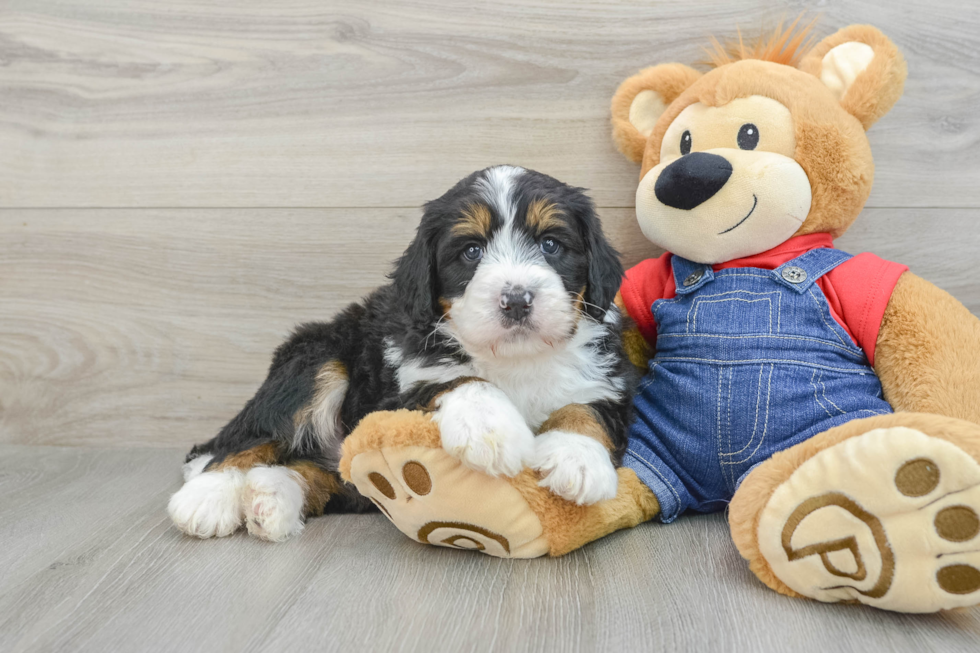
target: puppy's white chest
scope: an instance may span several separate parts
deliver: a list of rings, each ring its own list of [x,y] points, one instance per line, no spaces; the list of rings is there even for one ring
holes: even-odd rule
[[[531,428],[535,430],[556,410],[573,403],[585,404],[616,397],[620,388],[616,387],[618,380],[611,376],[611,361],[597,355],[590,347],[561,352],[548,358],[509,361],[505,364],[475,363],[477,375],[499,387],[522,414]]]
[[[520,412],[532,429],[536,431],[552,412],[570,403],[579,403],[569,399],[568,396],[561,392],[547,391],[547,380],[543,379],[534,380],[508,377],[496,378],[493,374],[488,374],[487,378],[503,391]]]

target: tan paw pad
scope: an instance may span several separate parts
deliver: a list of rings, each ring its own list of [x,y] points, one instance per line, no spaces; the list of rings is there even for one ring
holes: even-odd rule
[[[771,496],[759,519],[759,549],[777,577],[793,590],[821,601],[858,601],[881,608],[909,612],[928,612],[980,603],[980,463],[953,444],[907,427],[874,430],[823,450],[802,464]]]
[[[351,479],[360,493],[370,498],[389,519],[408,537],[422,543],[474,551],[499,557],[536,557],[548,553],[548,544],[540,521],[519,492],[506,479],[488,476],[467,467],[441,449],[416,446],[405,446],[372,450],[357,454],[351,461]]]

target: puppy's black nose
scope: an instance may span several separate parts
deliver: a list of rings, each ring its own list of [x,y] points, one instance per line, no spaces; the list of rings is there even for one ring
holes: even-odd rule
[[[533,296],[532,292],[520,286],[515,286],[504,291],[501,294],[499,302],[500,311],[507,320],[518,322],[526,318],[531,312],[532,308]]]
[[[655,194],[658,200],[668,206],[684,210],[691,210],[714,196],[725,184],[732,174],[733,170],[729,161],[721,156],[704,152],[695,152],[683,156],[664,168],[655,185]]]

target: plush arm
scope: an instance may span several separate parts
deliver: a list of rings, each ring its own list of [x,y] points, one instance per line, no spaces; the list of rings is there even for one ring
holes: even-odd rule
[[[885,399],[898,411],[933,413],[980,423],[980,320],[949,294],[930,283],[906,271],[899,281],[891,297],[883,318],[875,350],[875,370],[883,385]]]

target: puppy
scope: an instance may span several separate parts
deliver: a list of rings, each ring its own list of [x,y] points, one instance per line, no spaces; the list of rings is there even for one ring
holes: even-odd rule
[[[623,272],[617,253],[606,240],[590,200],[580,191],[538,172],[502,165],[471,174],[426,207],[416,235],[390,277],[392,282],[347,308],[331,322],[303,324],[275,353],[266,381],[238,415],[213,439],[192,449],[184,467],[185,485],[169,500],[169,515],[183,532],[203,538],[229,535],[245,524],[253,536],[278,542],[302,530],[305,518],[329,512],[361,512],[374,506],[337,476],[341,443],[361,418],[372,411],[401,408],[425,410],[439,424],[444,448],[468,466],[491,475],[516,475],[526,464],[542,473],[541,485],[571,501],[584,505],[613,497],[618,489],[615,470],[625,449],[634,371],[622,353],[620,313],[613,303]]]

